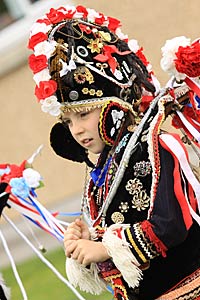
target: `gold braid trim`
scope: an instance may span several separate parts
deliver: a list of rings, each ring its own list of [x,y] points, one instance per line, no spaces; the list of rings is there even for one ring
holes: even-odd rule
[[[145,257],[136,244],[132,237],[132,235],[130,229],[130,228],[125,229],[127,230],[127,234],[130,242],[131,244],[134,248],[137,253],[144,263],[148,262],[147,261]]]
[[[105,104],[109,102],[114,102],[120,104],[120,106],[126,109],[127,109],[135,116],[137,115],[133,108],[131,104],[120,99],[121,98],[113,97],[103,97],[101,98],[95,98],[84,100],[77,101],[71,102],[66,102],[62,103],[61,110],[63,113],[67,112],[71,110],[77,112],[79,112],[83,110],[89,110],[97,108],[100,108]]]

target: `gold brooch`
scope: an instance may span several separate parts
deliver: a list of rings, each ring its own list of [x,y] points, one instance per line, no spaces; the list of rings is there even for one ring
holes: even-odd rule
[[[124,217],[122,213],[118,212],[114,212],[111,216],[112,221],[115,223],[123,223],[124,221]]]

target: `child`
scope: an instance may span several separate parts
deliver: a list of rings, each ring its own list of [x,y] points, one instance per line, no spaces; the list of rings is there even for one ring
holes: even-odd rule
[[[55,116],[60,116],[60,120],[52,129],[50,138],[51,145],[57,154],[72,161],[85,162],[90,171],[90,178],[85,188],[81,206],[84,220],[76,219],[66,230],[64,242],[67,259],[66,269],[69,280],[83,290],[95,294],[100,294],[108,285],[112,286],[115,299],[139,300],[163,299],[200,299],[200,235],[198,207],[200,185],[189,164],[185,147],[177,134],[170,134],[161,130],[161,126],[168,115],[176,116],[176,122],[179,115],[176,111],[184,110],[186,104],[190,103],[191,88],[184,84],[161,90],[156,98],[158,84],[148,62],[136,44],[133,52],[128,45],[127,37],[122,34],[119,21],[81,6],[73,7],[66,6],[56,10],[52,8],[45,16],[37,21],[32,28],[28,46],[35,52],[29,57],[29,64],[34,73],[36,84],[35,93],[41,103],[43,111]],[[99,155],[96,164],[91,161],[88,152]],[[196,120],[192,125],[199,126]]]

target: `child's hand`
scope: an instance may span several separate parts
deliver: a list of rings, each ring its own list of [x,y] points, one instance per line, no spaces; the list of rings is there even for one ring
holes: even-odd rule
[[[89,240],[90,238],[90,233],[88,227],[86,223],[79,219],[76,219],[75,221],[70,224],[64,234],[64,246],[67,254],[68,252],[67,249],[71,244],[74,240],[84,239]],[[71,252],[69,252],[70,254],[71,257]],[[68,255],[66,254],[66,255],[67,257]]]
[[[64,234],[64,241],[69,240],[86,239],[90,239],[90,233],[88,227],[86,223],[79,219],[76,219],[75,221],[70,224],[69,225],[67,229]]]
[[[98,262],[102,262],[110,258],[105,247],[104,246],[101,242],[98,242],[82,239],[78,240],[75,240],[70,243],[66,242],[66,249],[65,253],[67,257],[70,257],[76,260],[77,262],[86,266],[93,262],[95,263]]]

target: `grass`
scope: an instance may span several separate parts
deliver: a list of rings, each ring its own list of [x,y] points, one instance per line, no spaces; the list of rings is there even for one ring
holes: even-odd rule
[[[29,300],[53,300],[57,299],[62,300],[74,300],[78,299],[76,295],[61,281],[57,277],[38,257],[31,259],[17,265],[17,269],[19,273],[25,289]],[[11,300],[18,300],[22,299],[22,295],[12,271],[11,267],[2,270],[3,276],[5,280],[7,285],[11,288]],[[50,252],[45,254],[45,256],[56,268],[64,277],[65,275],[65,257],[62,249],[59,248],[58,250]],[[79,293],[87,300],[112,300],[112,294],[108,292],[103,293],[99,296],[93,295],[86,293]]]

